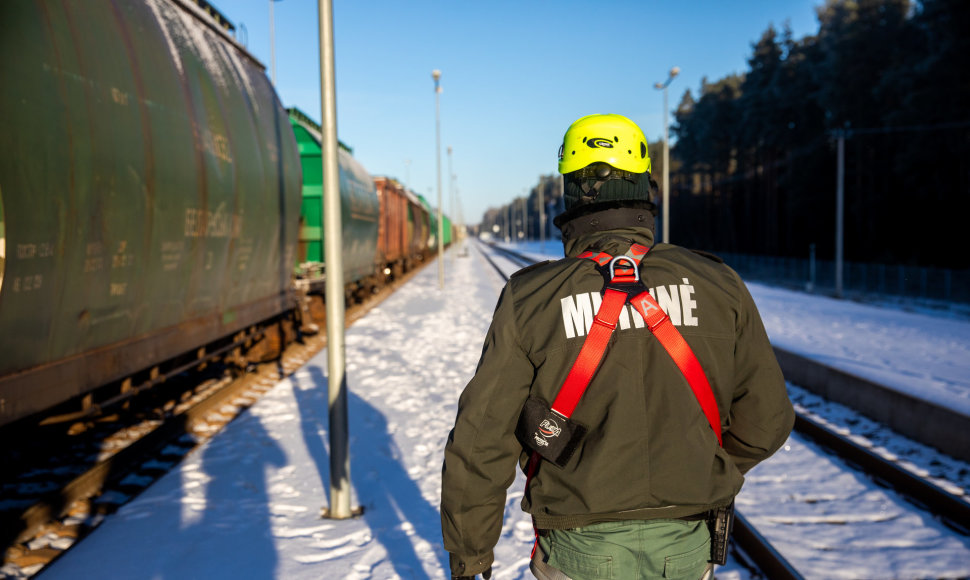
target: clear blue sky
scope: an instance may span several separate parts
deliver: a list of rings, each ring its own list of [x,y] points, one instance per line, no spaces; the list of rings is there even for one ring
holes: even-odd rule
[[[489,2],[414,0],[334,0],[338,136],[371,174],[397,177],[437,206],[434,91],[431,70],[441,69],[441,169],[444,212],[457,217],[450,202],[448,145],[453,147],[451,165],[466,224],[478,223],[486,208],[502,206],[532,188],[542,174],[556,174],[556,154],[566,128],[575,118],[592,113],[620,113],[640,124],[650,142],[663,139],[663,97],[653,84],[665,81],[672,66],[679,66],[682,72],[669,87],[669,103],[672,110],[688,88],[697,96],[704,76],[713,82],[733,72],[745,72],[753,44],[772,23],[779,31],[789,21],[797,39],[818,32],[815,8],[823,0],[601,0],[496,0]],[[318,17],[317,0],[281,0],[274,3],[276,87],[284,106],[295,106],[320,121]],[[271,70],[269,0],[209,0],[245,33],[248,49]]]

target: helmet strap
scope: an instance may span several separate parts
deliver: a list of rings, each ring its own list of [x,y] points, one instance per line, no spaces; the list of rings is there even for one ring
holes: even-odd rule
[[[584,181],[579,185],[584,194],[584,199],[587,198],[592,202],[599,194],[599,190],[609,179],[605,179],[591,183],[590,181]]]

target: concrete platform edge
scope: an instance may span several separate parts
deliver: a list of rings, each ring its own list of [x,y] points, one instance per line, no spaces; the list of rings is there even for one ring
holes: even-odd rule
[[[970,417],[901,392],[893,390],[843,371],[826,366],[794,353],[775,347],[775,354],[786,380],[828,399],[851,407],[872,419],[883,423],[899,433],[936,448],[952,457],[965,461],[970,461]]]

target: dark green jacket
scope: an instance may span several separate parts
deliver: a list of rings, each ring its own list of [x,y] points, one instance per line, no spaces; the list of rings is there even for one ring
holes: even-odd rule
[[[683,517],[728,504],[741,488],[744,473],[779,448],[789,435],[795,418],[783,378],[754,303],[739,275],[721,262],[673,245],[654,244],[651,230],[633,227],[582,235],[566,243],[566,258],[523,270],[512,277],[501,294],[475,376],[461,394],[455,426],[445,446],[441,506],[444,546],[451,554],[452,573],[469,575],[482,572],[492,563],[492,549],[500,535],[507,489],[514,481],[516,462],[523,468],[528,456],[513,433],[522,407],[530,394],[552,403],[578,353],[599,302],[604,279],[591,260],[574,258],[589,247],[615,255],[626,252],[632,240],[652,248],[641,264],[641,276],[697,356],[715,393],[721,417],[724,448],[720,446],[687,382],[659,342],[628,305],[602,362],[572,417],[590,430],[564,469],[543,460],[522,503],[540,529],[568,529],[602,521]]]

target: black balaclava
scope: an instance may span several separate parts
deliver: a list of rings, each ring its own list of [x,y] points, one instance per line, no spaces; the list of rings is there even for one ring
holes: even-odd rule
[[[561,230],[566,223],[576,218],[606,209],[625,208],[649,210],[652,216],[656,216],[658,210],[652,200],[658,186],[648,173],[637,174],[615,169],[604,163],[598,163],[564,175],[564,199],[565,211],[554,219],[554,224]]]

